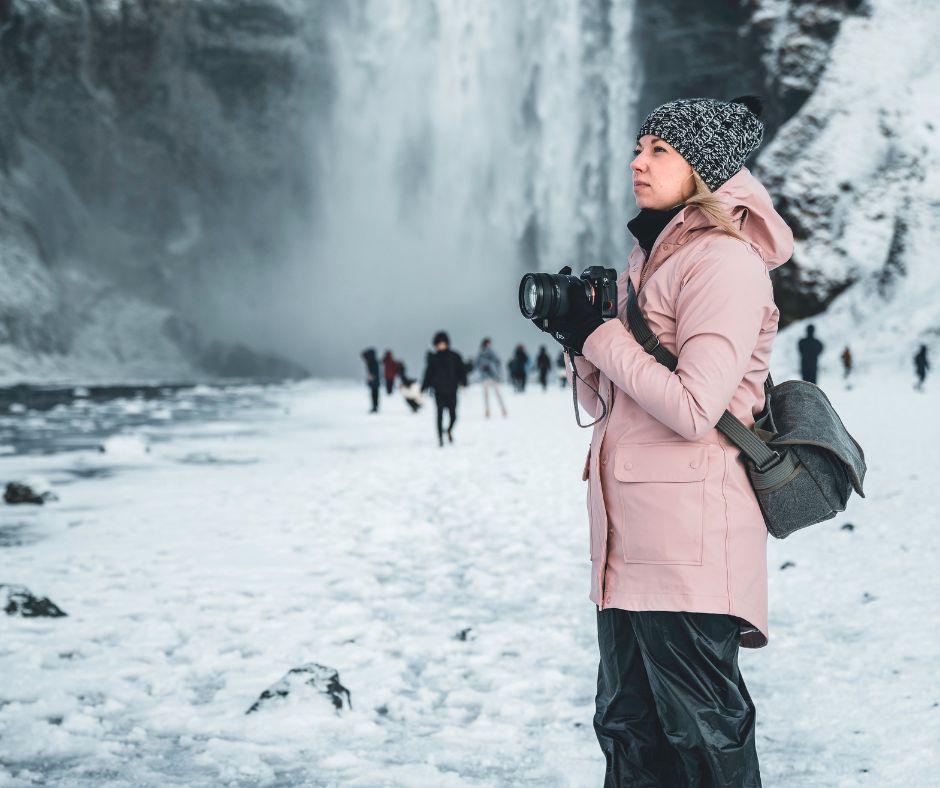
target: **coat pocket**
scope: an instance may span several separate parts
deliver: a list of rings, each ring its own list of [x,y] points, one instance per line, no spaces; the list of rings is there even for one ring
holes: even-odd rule
[[[646,445],[625,445],[616,447],[614,475],[617,480],[622,511],[622,522],[618,523],[622,544],[624,560],[629,563],[701,565],[703,558],[703,536],[706,478],[708,462],[708,446],[671,443]]]

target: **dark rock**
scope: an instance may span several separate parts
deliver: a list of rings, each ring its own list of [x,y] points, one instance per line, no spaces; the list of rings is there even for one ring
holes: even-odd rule
[[[454,639],[461,641],[465,641],[473,639],[472,631],[472,627],[468,627],[461,630],[455,634]]]
[[[68,615],[47,598],[36,597],[24,586],[16,585],[0,584],[0,604],[8,615],[24,617],[64,617]]]
[[[351,699],[349,691],[340,683],[338,672],[334,669],[315,663],[307,663],[289,671],[284,677],[263,692],[255,703],[247,710],[246,715],[255,712],[277,700],[302,691],[304,687],[310,687],[318,693],[329,698],[338,714],[345,707],[351,710]]]
[[[757,29],[750,31],[749,24],[754,11],[744,3],[704,3],[699,0],[660,0],[660,2],[635,4],[632,44],[641,59],[643,77],[637,100],[637,111],[643,116],[660,103],[682,96],[700,96],[731,97],[749,93],[764,94],[768,78],[761,56],[765,46],[764,31]],[[767,138],[771,137],[780,120],[775,114],[775,102],[771,102],[763,118],[769,127]],[[639,128],[641,117],[630,128]]]
[[[796,564],[793,562],[788,560],[783,563],[780,567],[781,571],[789,568],[795,568]]]
[[[0,318],[0,340],[31,352],[68,354],[102,294],[115,293],[212,326],[222,340],[233,338],[225,318],[238,308],[244,321],[254,315],[256,333],[268,314],[257,306],[258,291],[316,219],[322,204],[317,137],[328,133],[335,81],[328,21],[335,13],[332,3],[287,3],[282,0],[124,0],[117,2],[1,0],[0,11],[0,234],[3,238],[0,272],[22,271],[26,290],[36,283],[33,298],[18,297]],[[65,259],[74,278],[61,276]]]
[[[862,599],[863,605],[877,600],[879,598],[867,592],[864,592]]]
[[[4,501],[8,504],[36,504],[41,505],[48,501],[58,500],[52,492],[46,492],[39,494],[32,490],[29,486],[15,482],[9,482],[6,487],[4,495]]]
[[[855,530],[855,528],[854,524],[850,523],[846,523],[841,526],[841,530],[850,532]]]
[[[216,341],[206,342],[200,330],[192,323],[173,316],[164,321],[163,331],[177,346],[185,357],[196,367],[218,377],[259,380],[296,380],[309,377],[309,371],[300,365],[278,354],[252,349],[241,344]]]

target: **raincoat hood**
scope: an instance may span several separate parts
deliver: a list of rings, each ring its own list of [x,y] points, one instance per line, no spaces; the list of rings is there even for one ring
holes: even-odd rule
[[[777,212],[766,189],[747,168],[743,167],[738,172],[719,187],[715,194],[719,196],[742,233],[764,262],[769,271],[787,262],[793,254],[793,233]],[[689,205],[676,219],[671,232],[668,226],[663,234],[672,236],[667,240],[680,247],[694,233],[713,226],[713,222],[701,211]]]

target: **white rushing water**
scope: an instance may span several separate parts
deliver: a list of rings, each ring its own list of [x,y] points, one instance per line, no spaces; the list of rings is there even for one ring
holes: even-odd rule
[[[531,337],[518,315],[516,287],[523,270],[555,270],[568,263],[577,271],[589,264],[619,265],[626,252],[626,223],[630,198],[628,171],[632,102],[639,76],[629,45],[632,2],[579,2],[575,0],[464,3],[456,0],[353,2],[330,18],[329,48],[335,80],[335,98],[328,111],[328,131],[321,135],[318,168],[322,209],[309,248],[301,249],[291,290],[302,295],[279,319],[312,327],[314,337],[328,339],[318,351],[328,368],[348,368],[349,348],[384,343],[416,362],[437,328],[449,329],[456,344],[470,351],[487,333],[504,342]],[[343,341],[327,341],[340,328]]]

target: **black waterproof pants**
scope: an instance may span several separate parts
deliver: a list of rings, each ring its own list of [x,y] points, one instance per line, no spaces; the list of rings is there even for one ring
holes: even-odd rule
[[[610,608],[597,613],[600,658],[594,728],[606,761],[604,788],[757,788],[761,786],[755,742],[755,709],[738,669],[739,622],[729,615],[677,612],[637,612]]]
[[[436,393],[435,397],[437,409],[437,428],[439,443],[443,444],[443,415],[445,408],[448,412],[449,416],[449,424],[447,431],[449,439],[451,438],[451,431],[456,421],[457,392],[446,392],[440,394]]]

